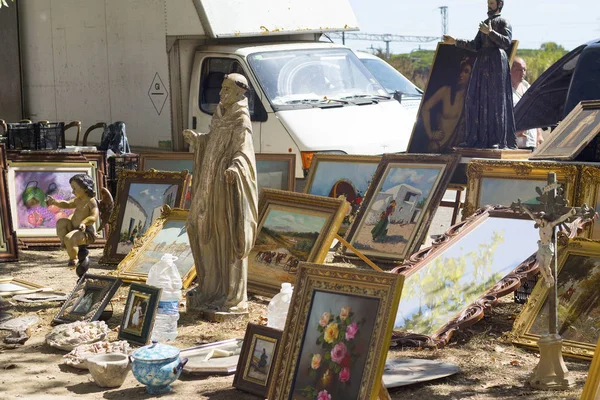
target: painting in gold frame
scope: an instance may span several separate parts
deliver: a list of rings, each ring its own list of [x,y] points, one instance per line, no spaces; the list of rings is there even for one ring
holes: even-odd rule
[[[299,262],[305,261],[319,263],[323,262],[344,217],[348,204],[343,200],[265,188],[261,194],[258,207],[259,219],[255,244],[248,257],[248,291],[254,293],[267,296],[272,296],[279,292],[282,282],[295,282]]]
[[[342,223],[340,234],[345,233],[355,219],[362,204],[366,193],[378,165],[381,160],[381,156],[345,155],[321,154],[317,153],[313,157],[308,177],[307,176],[304,192],[308,194],[337,198],[343,195],[350,205],[350,208]]]
[[[387,154],[382,157],[356,218],[346,234],[346,241],[368,257],[390,262],[401,261],[419,249],[424,240],[435,211],[440,203],[460,158],[459,155],[410,154]],[[348,249],[345,254],[351,254]]]
[[[97,197],[103,187],[102,180],[98,180],[97,165],[94,161],[66,163],[26,162],[8,162],[7,182],[12,220],[12,224],[20,242],[28,246],[60,246],[60,241],[56,234],[56,223],[59,219],[69,217],[75,209],[60,209],[54,206],[47,206],[45,202],[48,195],[52,195],[58,200],[66,200],[73,197],[72,190],[69,180],[72,176],[83,173],[92,177]],[[101,247],[107,241],[98,221],[95,226],[98,237],[92,247]]]
[[[596,345],[596,349],[591,363],[580,400],[600,400],[600,338]]]
[[[573,205],[578,206],[585,204],[599,212],[600,210],[600,168],[586,165],[587,166],[582,166],[578,186],[576,201]],[[593,240],[600,240],[600,222],[596,219],[591,222],[590,226],[586,227],[586,232],[585,236]]]
[[[135,240],[143,235],[160,215],[163,205],[168,205],[172,208],[180,208],[183,202],[183,193],[186,186],[188,171],[176,172],[165,172],[153,170],[143,171],[123,170],[119,170],[117,190],[114,207],[108,223],[110,227],[108,240],[104,248],[104,253],[99,262],[109,264],[118,264],[129,252],[133,247]]]
[[[383,372],[393,324],[393,317],[396,313],[403,283],[403,275],[305,263],[299,267],[298,277],[291,301],[279,353],[275,364],[273,382],[269,390],[268,398],[274,400],[315,398],[320,397],[338,399],[377,399],[380,393]],[[329,382],[323,386],[324,376]]]
[[[504,160],[475,160],[470,162],[467,168],[467,190],[466,199],[462,214],[463,220],[471,215],[479,208],[486,205],[498,205],[508,207],[519,198],[523,203],[537,204],[535,187],[544,187],[547,183],[547,172],[555,172],[557,181],[563,185],[564,195],[569,204],[573,204],[579,171],[576,165],[548,162],[510,161]]]
[[[5,145],[0,144],[0,262],[8,262],[18,260],[18,247],[17,236],[13,229],[11,208],[9,206],[6,170]]]
[[[28,294],[51,289],[38,284],[15,278],[0,278],[0,296],[10,296],[18,294]]]
[[[559,160],[571,160],[575,159],[586,145],[600,133],[600,100],[589,100],[587,101],[582,101],[560,122],[555,130],[551,133],[550,137],[539,146],[529,158],[532,160],[554,159]]]
[[[196,271],[188,236],[186,230],[186,222],[189,211],[181,209],[173,209],[164,205],[160,217],[155,220],[150,228],[135,243],[133,248],[119,264],[114,274],[125,282],[146,282],[151,266],[158,262],[165,253],[169,253],[178,258],[174,262],[182,278],[182,283],[184,290],[188,287],[196,276]]]
[[[558,298],[558,333],[563,339],[562,351],[563,355],[590,360],[593,356],[598,338],[596,323],[600,317],[600,293],[597,289],[600,278],[600,242],[593,241],[583,238],[574,238],[558,248],[558,274],[557,278]],[[548,296],[552,289],[544,286],[540,279],[530,295],[527,303],[517,317],[508,338],[515,344],[538,350],[537,341],[542,335],[548,332]]]

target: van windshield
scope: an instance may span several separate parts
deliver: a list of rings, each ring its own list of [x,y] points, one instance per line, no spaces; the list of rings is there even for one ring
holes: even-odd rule
[[[281,51],[256,53],[249,56],[249,63],[265,93],[273,106],[308,105],[319,106],[326,103],[333,102],[344,104],[352,103],[361,99],[389,99],[388,93],[384,89],[350,50],[346,49],[299,49]]]

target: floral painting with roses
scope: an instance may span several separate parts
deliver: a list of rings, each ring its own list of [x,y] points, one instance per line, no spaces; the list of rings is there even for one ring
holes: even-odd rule
[[[343,294],[338,294],[321,291],[316,291],[312,301],[292,390],[294,400],[337,400],[357,398],[361,382],[379,304],[379,299]]]

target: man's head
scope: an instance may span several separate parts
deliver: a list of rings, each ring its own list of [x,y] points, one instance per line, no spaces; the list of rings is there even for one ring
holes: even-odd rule
[[[501,12],[502,9],[504,4],[504,0],[488,0],[488,16],[492,16]]]
[[[526,67],[526,63],[523,59],[519,57],[514,57],[513,62],[510,73],[511,73],[511,80],[513,88],[517,88],[520,83],[525,79],[526,75],[527,68]]]
[[[225,76],[220,93],[220,103],[225,106],[229,106],[243,99],[245,93],[249,88],[248,81],[242,74],[233,73]]]

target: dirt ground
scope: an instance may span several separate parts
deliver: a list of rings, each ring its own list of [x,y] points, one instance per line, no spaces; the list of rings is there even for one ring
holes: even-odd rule
[[[539,360],[538,353],[518,348],[500,341],[501,335],[511,329],[512,323],[521,306],[513,302],[509,295],[483,320],[472,327],[456,334],[448,346],[437,350],[394,349],[389,352],[388,358],[418,358],[455,363],[461,368],[461,373],[442,379],[395,389],[390,392],[393,399],[518,399],[579,399],[590,363],[586,361],[566,359],[567,365],[576,381],[574,388],[564,392],[547,392],[531,389],[525,380]],[[13,302],[10,313],[16,316],[37,315],[41,320],[31,328],[31,338],[22,346],[0,345],[0,399],[57,399],[74,398],[105,399],[142,399],[152,397],[145,393],[144,388],[130,373],[122,387],[114,389],[101,389],[91,382],[89,373],[62,364],[62,356],[67,353],[45,345],[44,337],[51,329],[50,321],[59,309],[58,303],[28,304]],[[66,268],[65,255],[61,250],[30,250],[20,252],[20,262],[0,264],[0,276],[18,278],[48,286],[63,292],[70,292],[76,281],[75,271]],[[173,384],[173,392],[163,397],[221,400],[230,399],[242,400],[259,398],[232,388],[233,376],[197,378],[184,375]],[[243,338],[245,327],[228,323],[220,324],[203,322],[182,307],[178,336],[174,344],[181,349],[199,344],[231,338]],[[118,290],[112,301],[114,312],[107,325],[113,329],[108,339],[115,340],[129,286],[125,285]],[[251,322],[258,322],[261,317],[266,317],[267,298],[251,297]],[[106,274],[114,268],[97,264],[102,249],[91,250],[92,265],[90,273]],[[0,340],[5,335],[6,331],[0,331]]]

